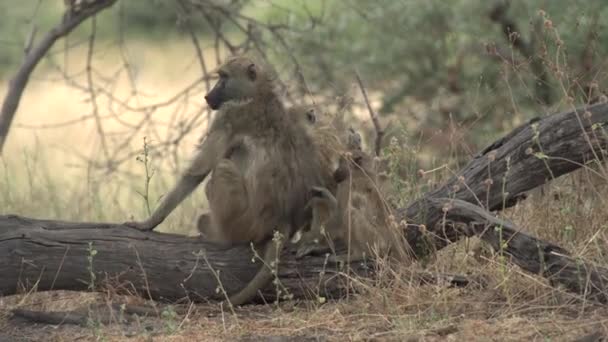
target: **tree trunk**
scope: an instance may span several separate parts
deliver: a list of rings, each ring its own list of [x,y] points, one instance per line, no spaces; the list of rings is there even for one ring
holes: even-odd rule
[[[509,255],[513,262],[527,271],[549,278],[552,282],[566,285],[567,289],[582,294],[597,294],[603,291],[607,272],[568,257],[567,251],[519,232],[512,224],[496,219],[481,207],[499,210],[513,205],[524,193],[554,178],[577,169],[590,160],[603,160],[607,140],[601,129],[608,121],[608,105],[601,104],[581,110],[557,114],[530,121],[480,152],[469,164],[441,187],[424,195],[407,208],[398,210],[397,219],[409,218],[405,236],[417,257],[425,255],[467,235],[478,234],[492,246]],[[24,288],[83,290],[103,282],[123,291],[157,299],[178,300],[187,298],[197,301],[223,297],[224,291],[230,294],[240,289],[255,274],[260,263],[252,263],[253,254],[249,246],[240,246],[224,249],[205,243],[196,238],[134,230],[115,224],[66,222],[30,219],[14,216],[0,216],[0,275],[0,294],[5,295],[16,293]],[[336,277],[337,265],[326,263],[324,257],[309,257],[296,262],[293,249],[288,248],[283,253],[278,273],[283,296],[287,292],[297,298],[313,298],[317,296],[341,296],[346,288],[345,278]],[[367,276],[373,273],[373,264],[357,262],[349,265],[356,274]],[[500,229],[484,229],[488,226],[498,226],[510,239],[505,248],[497,234]],[[278,290],[273,285],[265,291],[266,299],[273,299]],[[580,275],[591,282],[581,284]],[[595,296],[603,302],[607,299],[602,296]]]

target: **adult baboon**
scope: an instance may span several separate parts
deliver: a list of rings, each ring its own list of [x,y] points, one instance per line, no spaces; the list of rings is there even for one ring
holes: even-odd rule
[[[209,192],[210,214],[199,219],[199,224],[208,224],[202,230],[205,238],[218,244],[229,245],[265,242],[264,263],[270,266],[281,251],[283,243],[274,244],[270,240],[276,228],[287,239],[298,229],[310,221],[310,213],[303,210],[310,198],[310,187],[320,185],[326,186],[323,179],[315,145],[301,124],[290,119],[274,88],[274,74],[249,57],[237,57],[229,60],[218,69],[219,80],[205,98],[210,108],[219,110],[207,136],[199,147],[190,166],[186,170],[175,187],[165,197],[149,218],[142,222],[132,222],[127,225],[150,231],[163,221],[172,210],[186,197],[213,171]],[[244,289],[228,299],[237,306],[251,300],[272,278],[272,272],[263,265],[256,275]],[[235,190],[242,202],[233,209],[233,204],[225,199],[231,197],[231,191],[225,191],[232,184],[243,185]]]

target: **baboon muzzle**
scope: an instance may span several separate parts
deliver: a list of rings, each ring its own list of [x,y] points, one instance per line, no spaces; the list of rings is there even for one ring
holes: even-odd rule
[[[218,82],[213,88],[210,92],[205,95],[205,100],[211,109],[215,110],[219,108],[222,104],[222,102],[224,102],[222,94],[222,90],[223,86],[221,86],[221,82]]]
[[[220,93],[214,88],[204,97],[207,103],[212,110],[216,110],[220,107],[222,102]]]

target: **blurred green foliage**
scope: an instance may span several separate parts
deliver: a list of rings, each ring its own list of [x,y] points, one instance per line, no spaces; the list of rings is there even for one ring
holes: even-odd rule
[[[152,41],[169,38],[191,29],[202,37],[215,34],[206,20],[223,20],[222,32],[242,34],[235,26],[248,27],[250,18],[259,21],[265,49],[285,45],[270,55],[278,59],[297,61],[312,93],[334,96],[352,93],[355,70],[359,72],[372,92],[380,96],[379,113],[417,120],[419,127],[446,127],[446,122],[478,130],[474,136],[477,141],[486,141],[486,135],[509,129],[534,114],[556,111],[571,105],[566,99],[571,96],[578,105],[602,94],[598,90],[606,89],[606,57],[608,53],[608,2],[593,0],[547,0],[509,1],[502,14],[513,26],[532,55],[528,55],[504,34],[504,23],[492,19],[490,13],[500,1],[454,0],[409,0],[376,2],[365,0],[223,0],[189,0],[184,2],[196,6],[204,4],[210,8],[226,6],[241,12],[232,22],[219,11],[207,18],[195,11],[185,13],[177,0],[121,1],[98,17],[98,33],[103,38],[114,39],[121,33]],[[22,59],[24,43],[35,22],[40,36],[61,19],[63,5],[61,1],[0,2],[0,9],[5,14],[0,26],[0,75]],[[86,23],[73,32],[77,37],[86,35],[90,27]],[[551,92],[550,101],[543,100],[541,89]],[[278,31],[284,36],[282,44],[275,38]],[[541,77],[534,63],[547,74]],[[598,86],[593,92],[589,87],[595,82]],[[425,109],[410,110],[419,104]]]
[[[606,57],[608,53],[608,2],[589,0],[550,0],[512,1],[502,14],[511,21],[524,42],[530,45],[534,58],[529,58],[512,44],[504,33],[500,23],[491,19],[490,13],[499,1],[456,0],[452,1],[434,0],[423,1],[411,0],[376,2],[364,0],[326,1],[322,21],[312,33],[301,34],[295,33],[289,38],[313,92],[331,91],[337,94],[346,93],[353,83],[355,68],[362,75],[370,89],[381,93],[380,113],[405,115],[413,102],[425,104],[427,115],[414,118],[431,126],[445,127],[448,119],[463,125],[475,125],[477,140],[487,142],[486,134],[510,128],[532,115],[554,111],[570,106],[565,99],[570,95],[577,104],[588,102],[589,84],[596,81],[601,89],[606,89]],[[536,57],[548,75],[546,87],[553,95],[549,104],[543,103],[535,89],[539,79],[530,66]],[[294,21],[294,15],[282,18],[286,24]],[[306,17],[300,17],[302,26],[306,26]]]
[[[26,42],[32,31],[34,23],[37,27],[39,32],[43,32],[46,29],[50,28],[52,24],[60,18],[60,11],[57,5],[62,3],[60,2],[41,1],[38,5],[38,1],[0,1],[0,13],[2,13],[2,18],[0,21],[0,76],[2,76],[7,69],[14,66],[22,58]]]
[[[181,33],[183,27],[177,22],[182,10],[176,1],[168,0],[123,1],[118,2],[111,8],[98,15],[97,24],[97,34],[102,39],[115,39],[120,34],[152,41],[167,38]],[[0,10],[3,14],[0,24],[0,78],[10,69],[16,67],[23,57],[25,44],[35,26],[38,39],[61,21],[64,9],[63,2],[58,0],[54,1],[44,0],[39,1],[30,0],[26,1],[0,1]],[[198,34],[204,32],[207,26],[205,20],[197,18],[189,23]],[[86,22],[74,30],[71,36],[84,37],[90,32],[90,26]]]

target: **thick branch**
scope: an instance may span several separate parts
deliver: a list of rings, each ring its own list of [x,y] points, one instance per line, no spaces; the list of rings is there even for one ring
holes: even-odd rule
[[[443,229],[437,224],[442,218],[443,212],[432,209],[431,200],[439,198],[454,198],[477,204],[494,211],[512,206],[520,199],[525,197],[526,192],[564,174],[571,172],[594,160],[599,161],[605,158],[608,137],[605,133],[605,127],[608,122],[608,104],[599,104],[593,106],[534,119],[516,129],[484,149],[442,186],[426,194],[405,209],[399,210],[396,216],[400,221],[407,218],[410,223],[423,224],[431,234],[423,234],[423,230],[410,225],[406,233],[407,239],[416,255],[423,256],[450,243],[459,239],[462,235],[458,231],[451,229]]]
[[[66,12],[61,23],[49,31],[38,44],[27,50],[27,53],[23,62],[16,75],[11,80],[4,101],[0,110],[0,153],[1,153],[8,134],[13,119],[19,104],[23,92],[27,84],[30,75],[40,61],[48,52],[57,40],[67,35],[75,28],[88,18],[109,7],[114,4],[117,0],[98,0],[92,3],[88,3],[81,8],[76,12]]]
[[[510,256],[510,261],[528,272],[547,278],[553,286],[561,285],[570,291],[604,303],[608,302],[608,268],[597,266],[571,256],[569,252],[558,246],[523,233],[512,223],[493,216],[482,208],[461,200],[437,199],[429,202],[435,210],[445,211],[445,219],[460,223],[465,223],[472,229],[461,231],[467,236],[477,235],[486,242],[496,251]],[[452,230],[456,227],[452,225]]]

